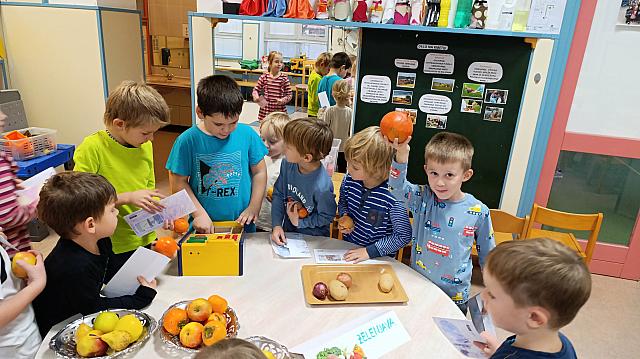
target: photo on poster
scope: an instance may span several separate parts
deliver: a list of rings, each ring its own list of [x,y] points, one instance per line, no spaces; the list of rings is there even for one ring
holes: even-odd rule
[[[485,86],[484,84],[472,83],[463,83],[462,90],[462,97],[471,98],[483,99],[484,96]]]
[[[638,0],[621,0],[621,6],[618,17],[618,25],[640,26],[640,8]]]
[[[435,115],[431,114],[427,114],[426,123],[426,128],[439,129],[446,129],[447,120],[447,116]]]
[[[501,104],[507,104],[508,90],[494,89],[487,89],[485,93],[484,103]]]
[[[433,78],[432,81],[431,86],[431,90],[434,91],[449,92],[453,92],[454,89],[455,79]]]
[[[503,115],[503,113],[504,109],[499,107],[487,106],[485,109],[484,115],[483,119],[486,121],[499,122],[501,122]]]
[[[480,114],[482,109],[482,100],[464,99],[462,99],[461,108],[461,112],[465,113]]]
[[[412,73],[398,72],[397,78],[397,82],[396,86],[398,87],[409,88],[413,88],[415,87],[416,79],[416,74]]]
[[[411,105],[412,103],[413,91],[395,90],[393,90],[392,99],[392,103],[394,104],[407,105]]]
[[[399,108],[395,108],[395,111],[406,112],[414,125],[416,124],[418,110],[416,109]]]

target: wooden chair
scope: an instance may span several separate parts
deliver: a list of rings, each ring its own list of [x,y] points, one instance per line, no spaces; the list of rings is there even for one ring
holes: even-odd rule
[[[497,209],[490,209],[490,214],[492,225],[494,232],[494,238],[497,245],[505,241],[512,240],[523,239],[529,220],[529,215],[524,218],[518,217],[507,212]],[[477,256],[477,250],[475,246],[472,249],[472,255]]]
[[[294,111],[298,111],[298,96],[301,95],[301,100],[300,109],[302,110],[305,106],[305,98],[307,95],[308,89],[308,85],[307,80],[315,63],[315,60],[305,60],[304,62],[301,83],[294,86],[294,94],[295,98],[294,103]]]
[[[531,214],[531,219],[526,227],[525,238],[533,238],[544,237],[559,241],[564,244],[573,249],[584,258],[586,264],[590,264],[603,219],[603,213],[591,214],[577,214],[558,211],[542,207],[534,203]],[[532,227],[535,222],[547,226],[564,229],[578,231],[589,231],[591,232],[587,242],[586,250],[584,251],[572,233],[566,233]]]

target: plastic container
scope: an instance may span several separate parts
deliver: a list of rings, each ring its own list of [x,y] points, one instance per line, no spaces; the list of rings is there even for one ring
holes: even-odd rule
[[[337,163],[337,158],[341,141],[341,139],[333,139],[332,147],[329,153],[325,158],[321,160],[322,165],[323,165],[330,176],[332,176],[335,170]]]
[[[25,160],[49,154],[56,150],[56,130],[36,127],[30,127],[23,129],[2,133],[0,136],[0,142],[3,150],[15,160]]]

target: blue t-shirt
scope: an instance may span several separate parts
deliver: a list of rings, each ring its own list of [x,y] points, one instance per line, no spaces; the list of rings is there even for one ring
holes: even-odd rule
[[[252,176],[250,167],[256,165],[263,160],[268,151],[255,130],[244,124],[238,124],[237,128],[225,139],[220,139],[205,133],[196,126],[189,128],[176,139],[166,165],[167,170],[182,176],[189,176],[189,184],[197,199],[213,221],[225,221],[237,219],[241,212],[249,205],[251,194],[251,184]]]
[[[532,359],[543,358],[566,359],[577,359],[577,356],[571,343],[567,337],[560,333],[558,333],[562,343],[562,348],[559,352],[553,353],[542,352],[525,349],[512,346],[516,337],[515,335],[507,338],[491,357],[491,359]]]
[[[298,166],[283,159],[281,165],[280,174],[274,185],[272,204],[272,226],[282,226],[285,231],[317,236],[329,236],[329,227],[335,216],[337,208],[332,181],[322,164],[317,170],[307,174],[300,173]],[[286,206],[289,199],[300,203],[308,210],[308,217],[299,220],[298,227],[293,226],[286,212]]]
[[[335,82],[343,78],[335,74],[323,77],[318,86],[318,91],[317,89],[318,94],[322,92],[326,92],[330,105],[332,106],[336,105],[336,102],[332,95],[332,88]]]

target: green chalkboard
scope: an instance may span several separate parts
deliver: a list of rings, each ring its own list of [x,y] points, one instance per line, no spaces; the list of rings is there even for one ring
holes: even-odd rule
[[[354,128],[355,132],[372,125],[378,125],[383,115],[398,108],[415,109],[417,114],[412,143],[408,178],[412,183],[427,184],[426,175],[423,170],[425,145],[434,134],[444,130],[462,134],[471,140],[475,149],[473,163],[474,175],[471,180],[463,185],[463,191],[471,193],[491,208],[498,208],[504,183],[532,49],[522,38],[441,33],[384,30],[363,28],[362,32],[361,51],[359,59],[359,81]],[[437,116],[446,116],[446,129],[426,128],[428,113],[430,126],[442,127],[443,117],[433,116],[434,112],[446,111],[433,106],[424,109],[426,113],[419,109],[420,98],[425,94],[440,95],[451,100],[451,110]],[[386,103],[371,103],[371,101],[385,102],[385,98],[380,99],[381,90],[372,90],[372,84],[382,79],[367,76],[387,76],[391,81],[391,96]],[[452,92],[432,90],[432,82],[434,78],[455,80]],[[483,91],[482,98],[477,99],[480,103],[468,102],[465,109],[472,112],[480,109],[480,113],[461,112],[464,83],[483,84],[484,89],[477,85],[466,86],[465,96],[470,100],[480,96],[479,91]],[[470,65],[480,62],[491,65],[475,64],[475,73],[482,72],[483,78],[469,79],[468,72]],[[502,69],[502,76],[496,82],[488,83],[498,78],[496,62]],[[398,92],[393,96],[396,90],[413,92],[410,103],[406,93]],[[447,90],[447,81],[436,81],[442,83],[436,88]],[[428,68],[424,68],[428,53],[429,55]],[[492,91],[487,95],[488,90],[505,90],[509,92]],[[437,101],[447,101],[441,97],[436,97]],[[417,61],[417,69],[401,67],[414,67]],[[407,87],[414,81],[414,88]],[[398,73],[409,74],[398,77]]]

